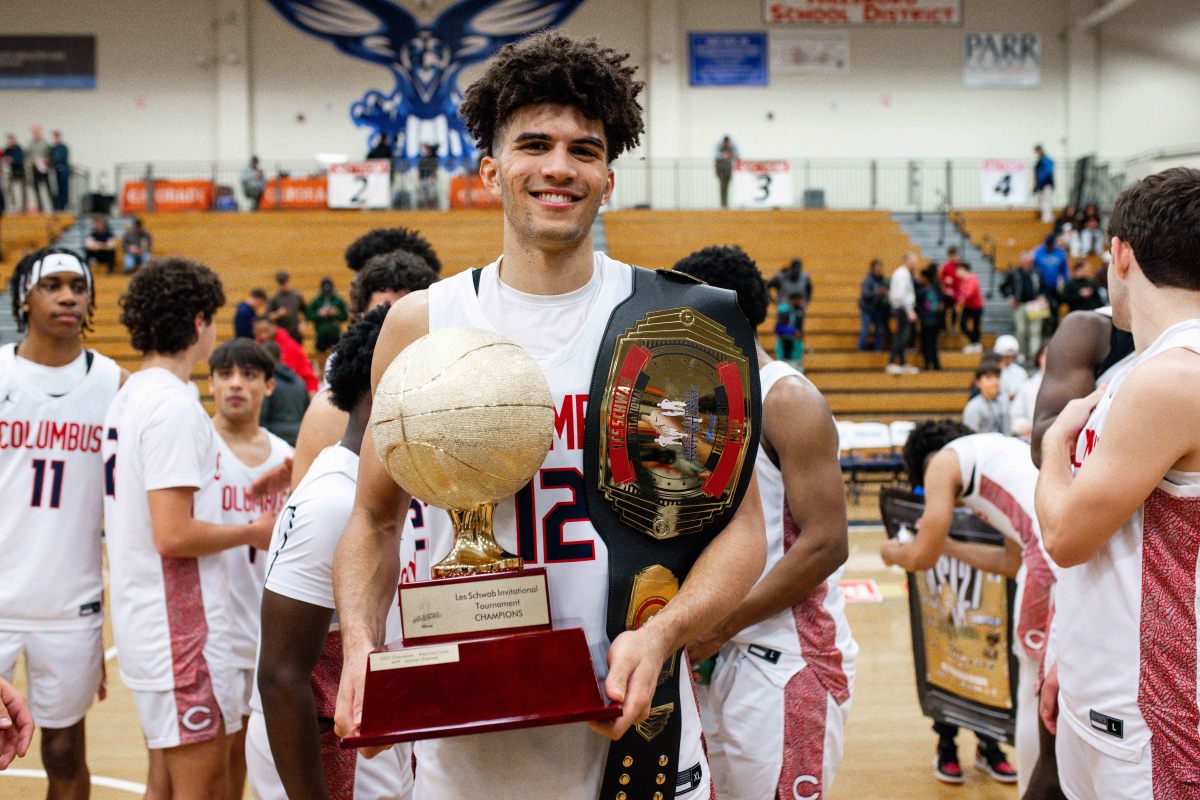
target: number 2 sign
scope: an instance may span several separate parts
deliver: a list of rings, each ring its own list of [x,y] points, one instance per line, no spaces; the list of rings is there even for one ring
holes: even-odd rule
[[[329,208],[360,208],[385,209],[390,207],[390,190],[389,167],[387,160],[373,160],[364,162],[352,162],[330,165],[327,180],[327,198]]]
[[[1019,159],[1013,160],[988,159],[983,161],[982,174],[982,203],[986,206],[1008,206],[1023,205],[1028,202],[1028,185],[1025,162]]]

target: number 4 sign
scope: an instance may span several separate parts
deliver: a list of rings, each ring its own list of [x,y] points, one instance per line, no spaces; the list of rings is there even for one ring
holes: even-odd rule
[[[330,164],[327,180],[327,200],[329,208],[360,208],[385,209],[390,207],[390,186],[388,161],[383,159],[354,163]]]
[[[1019,159],[1013,160],[988,159],[983,161],[982,174],[982,203],[986,206],[1006,206],[1023,205],[1028,202],[1028,183],[1025,162]]]

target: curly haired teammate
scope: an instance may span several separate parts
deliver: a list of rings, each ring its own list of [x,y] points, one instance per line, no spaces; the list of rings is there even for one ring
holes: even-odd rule
[[[717,795],[731,800],[824,795],[829,791],[842,756],[844,727],[849,711],[858,646],[852,638],[838,582],[848,553],[845,499],[832,414],[819,391],[795,369],[758,348],[763,413],[762,435],[755,468],[760,490],[768,545],[766,565],[755,587],[724,620],[688,644],[689,655],[695,664],[719,652],[707,697],[711,714],[704,719]],[[767,313],[766,287],[755,263],[737,247],[707,247],[680,260],[673,268],[737,293],[740,308],[754,327],[762,323]]]
[[[1045,435],[1035,502],[1048,553],[1064,570],[1059,581],[1051,638],[1055,665],[1049,670],[1043,691],[1043,715],[1049,728],[1056,724],[1059,777],[1065,794],[1073,800],[1088,798],[1195,798],[1200,787],[1200,717],[1197,662],[1198,570],[1200,566],[1200,242],[1200,170],[1177,168],[1149,176],[1121,193],[1111,213],[1112,254],[1108,285],[1113,304],[1113,324],[1132,331],[1138,355],[1095,393],[1067,404]]]
[[[460,112],[485,153],[480,169],[481,180],[504,202],[504,246],[501,258],[475,274],[467,271],[402,298],[391,309],[374,354],[373,384],[400,350],[429,331],[464,325],[496,330],[523,345],[544,370],[557,407],[569,409],[587,395],[607,316],[632,290],[632,268],[593,251],[591,224],[613,188],[612,160],[637,142],[642,130],[637,84],[624,54],[548,32],[504,48],[468,92]],[[730,525],[708,546],[673,600],[640,628],[606,641],[608,550],[580,505],[583,460],[580,439],[564,429],[555,439],[543,468],[554,480],[533,480],[534,524],[521,538],[538,542],[536,553],[525,547],[527,562],[547,567],[553,617],[578,617],[595,652],[607,654],[606,692],[623,707],[619,719],[593,727],[575,724],[417,742],[415,798],[486,797],[496,800],[537,797],[593,800],[598,793],[609,742],[648,716],[650,697],[666,657],[726,616],[762,571],[764,542],[758,493],[754,481]],[[385,618],[400,573],[397,513],[409,500],[386,472],[372,447],[362,451],[355,506],[335,558],[335,593],[346,655],[335,720],[341,736],[357,731],[368,652],[383,643]],[[710,785],[692,690],[681,686],[683,733],[673,780],[676,798],[708,798]],[[514,552],[520,550],[512,500],[497,505],[495,534],[500,544]],[[449,540],[430,540],[432,557],[448,550]]]
[[[175,258],[152,262],[133,277],[121,299],[121,320],[130,333],[133,347],[145,354],[142,368],[126,381],[105,417],[104,448],[106,484],[105,513],[113,621],[122,679],[132,691],[150,756],[149,800],[222,800],[228,796],[226,734],[240,730],[240,699],[236,696],[228,598],[228,579],[222,551],[232,547],[267,547],[274,515],[266,514],[249,524],[224,526],[194,497],[214,477],[217,437],[190,378],[194,368],[212,352],[215,338],[213,315],[225,300],[220,281],[206,266]]]
[[[0,549],[6,563],[0,586],[0,676],[11,680],[18,657],[24,652],[30,710],[42,731],[41,752],[49,783],[49,798],[86,798],[91,790],[85,756],[85,715],[98,692],[103,692],[101,509],[104,487],[101,445],[104,415],[123,378],[123,371],[111,360],[83,347],[82,336],[90,318],[94,295],[93,276],[83,260],[70,250],[46,248],[27,255],[17,264],[10,286],[17,327],[26,334],[21,342],[0,347],[0,504],[6,511],[0,519]]]

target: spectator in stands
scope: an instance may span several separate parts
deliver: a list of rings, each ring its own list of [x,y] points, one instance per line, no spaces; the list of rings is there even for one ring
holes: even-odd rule
[[[939,269],[936,263],[932,262],[916,276],[916,309],[920,330],[919,334],[924,369],[941,370],[938,346],[938,337],[942,324],[942,293],[939,276]]]
[[[1040,389],[1045,369],[1048,346],[1048,342],[1042,344],[1036,353],[1033,360],[1037,369],[1020,388],[1011,404],[1010,411],[1010,429],[1012,434],[1029,442],[1031,435],[1037,396]]]
[[[947,258],[939,267],[939,280],[943,303],[943,312],[942,329],[949,332],[957,329],[959,322],[957,311],[957,267],[961,262],[957,248],[953,246],[947,248]]]
[[[972,273],[970,264],[961,261],[957,267],[956,305],[958,310],[962,332],[968,337],[968,343],[962,352],[969,353],[982,353],[981,336],[981,324],[984,302],[978,277]]]
[[[122,236],[123,270],[124,274],[131,274],[141,267],[150,258],[152,247],[152,238],[140,218],[134,218],[133,222],[126,230]]]
[[[424,209],[435,209],[439,207],[437,185],[439,165],[438,152],[438,145],[426,142],[423,146],[423,153],[417,163],[419,186],[418,207]]]
[[[313,370],[311,362],[303,348],[270,318],[265,316],[256,318],[254,322],[254,338],[259,344],[275,343],[280,349],[280,362],[292,370],[303,382],[309,392],[315,392],[318,386],[318,380]]]
[[[350,317],[345,300],[335,293],[333,282],[328,276],[321,281],[319,294],[309,304],[306,311],[307,318],[314,324],[316,340],[315,346],[318,362],[318,372],[324,374],[325,363],[329,353],[341,338],[341,324]]]
[[[719,186],[720,204],[722,208],[728,208],[728,191],[734,166],[738,159],[738,152],[736,146],[728,135],[724,135],[716,147],[715,162],[715,168]]]
[[[1001,369],[994,361],[986,360],[975,370],[974,386],[979,392],[967,402],[963,412],[963,424],[976,433],[994,432],[1009,435],[1010,431],[1009,405],[1001,390]]]
[[[234,337],[239,338],[255,338],[254,329],[254,320],[263,313],[268,301],[267,293],[264,289],[256,287],[251,290],[248,297],[237,305],[234,316]]]
[[[439,279],[437,274],[420,255],[403,249],[391,252],[380,253],[368,259],[353,279],[350,290],[351,308],[353,315],[357,317],[386,302],[392,303],[411,292],[426,289]]]
[[[1039,348],[1041,341],[1041,327],[1049,312],[1048,305],[1041,291],[1040,277],[1034,269],[1032,254],[1025,253],[1021,256],[1019,267],[1008,271],[1001,285],[1001,293],[1007,298],[1009,306],[1013,313],[1016,336],[1021,353],[1030,358]]]
[[[374,143],[368,151],[366,157],[369,160],[385,159],[392,162],[394,156],[391,140],[387,133],[378,133],[374,138]]]
[[[1040,143],[1033,148],[1037,158],[1034,169],[1035,175],[1034,193],[1039,200],[1041,222],[1048,223],[1053,222],[1053,194],[1055,186],[1055,168],[1053,160],[1046,155]]]
[[[1054,228],[1053,232],[1057,235],[1061,234],[1065,226],[1070,225],[1072,228],[1080,226],[1080,215],[1076,207],[1072,204],[1068,204],[1058,216],[1054,219]]]
[[[1048,329],[1047,333],[1052,335],[1057,326],[1061,291],[1069,279],[1067,254],[1058,244],[1056,236],[1052,233],[1047,235],[1042,245],[1035,249],[1032,255],[1034,264],[1040,275],[1042,292],[1049,305]]]
[[[872,349],[877,352],[882,349],[886,322],[888,288],[883,273],[883,262],[879,259],[872,259],[868,271],[861,284],[858,305],[860,312],[860,333],[858,343],[858,351],[868,350],[868,341],[874,331]]]
[[[889,362],[885,370],[889,374],[893,375],[918,373],[918,368],[905,364],[905,351],[909,344],[914,324],[917,318],[915,308],[916,297],[912,273],[917,263],[916,255],[910,253],[905,255],[904,262],[894,270],[889,283],[888,297],[891,315],[895,323]]]
[[[1090,255],[1103,255],[1106,243],[1104,233],[1100,227],[1100,221],[1098,216],[1087,216],[1082,229],[1073,230],[1070,237],[1069,251],[1072,258],[1078,258]]]
[[[17,213],[25,214],[28,207],[27,184],[25,160],[25,151],[19,144],[14,134],[10,133],[6,135],[6,144],[3,155],[9,171],[7,188],[10,204]],[[17,191],[18,186],[20,191],[20,195],[18,200]]]
[[[804,323],[807,306],[811,301],[813,294],[813,284],[810,276],[803,268],[803,261],[799,258],[795,258],[767,282],[767,288],[771,301],[781,305],[786,299],[796,327],[794,337],[803,349],[804,333]]]
[[[1011,404],[1020,388],[1028,379],[1028,374],[1025,369],[1015,362],[1019,353],[1019,346],[1017,340],[1014,336],[1006,334],[997,337],[993,347],[993,352],[1001,371],[1001,393]]]
[[[788,299],[777,304],[777,316],[775,328],[776,340],[775,354],[777,359],[785,362],[797,369],[801,369],[803,350],[803,341],[799,334],[803,324],[803,298],[799,295],[792,295]]]
[[[31,129],[31,138],[25,150],[36,205],[39,213],[53,209],[53,200],[50,182],[50,145],[44,138],[42,128],[34,125]],[[43,203],[43,192],[46,199]]]
[[[1064,288],[1062,298],[1069,311],[1088,310],[1094,310],[1106,305],[1099,286],[1092,277],[1091,267],[1086,260],[1081,259],[1074,264],[1072,276]]]
[[[290,287],[290,274],[286,271],[278,271],[275,276],[278,289],[267,305],[267,316],[291,336],[298,343],[303,344],[302,318],[305,312],[306,303],[302,295]]]
[[[51,134],[51,143],[49,154],[51,168],[55,177],[55,186],[53,207],[57,211],[62,211],[66,209],[69,200],[70,174],[69,149],[63,141],[61,131],[55,130]]]
[[[259,209],[265,185],[265,176],[259,165],[259,160],[256,155],[251,157],[249,164],[242,170],[240,178],[243,194],[250,203],[253,210]]]
[[[102,215],[95,215],[93,219],[91,231],[85,239],[84,247],[88,264],[97,263],[104,264],[107,268],[107,274],[113,274],[115,269],[116,245],[116,239],[108,224],[107,219]]]
[[[296,373],[281,361],[281,350],[275,342],[269,341],[262,345],[275,361],[273,376],[275,387],[273,392],[264,399],[260,413],[260,425],[285,441],[291,446],[295,445],[301,422],[309,403],[309,393],[304,383]]]

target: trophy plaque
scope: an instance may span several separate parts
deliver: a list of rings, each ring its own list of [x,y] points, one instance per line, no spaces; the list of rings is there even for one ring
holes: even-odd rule
[[[381,379],[375,395],[370,426],[376,450],[392,477],[411,495],[449,512],[455,531],[450,554],[431,568],[431,580],[398,586],[403,646],[375,651],[369,658],[359,735],[342,740],[346,748],[617,717],[621,707],[609,703],[600,689],[581,622],[551,619],[546,570],[522,568],[521,559],[499,547],[492,533],[493,505],[520,490],[541,467],[552,441],[554,406],[546,379],[532,358],[515,343],[493,332],[453,327],[426,335],[400,353]],[[530,673],[555,676],[551,681],[530,681]]]

